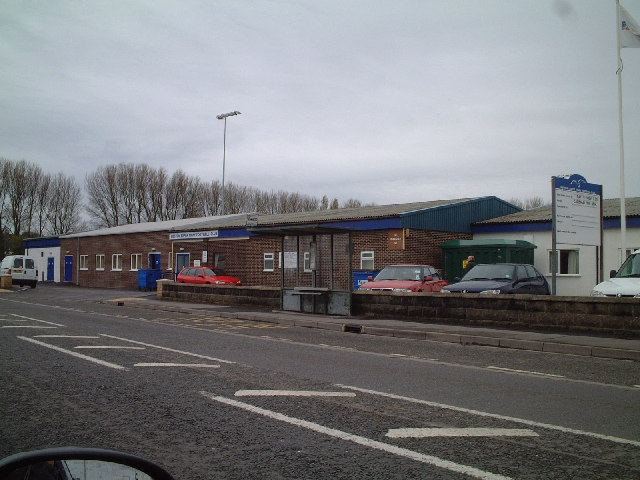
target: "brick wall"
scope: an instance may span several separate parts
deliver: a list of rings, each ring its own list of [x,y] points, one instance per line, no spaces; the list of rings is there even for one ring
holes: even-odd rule
[[[61,253],[73,256],[73,283],[83,286],[109,288],[138,288],[138,272],[131,268],[131,254],[141,254],[141,269],[149,269],[148,258],[150,253],[161,254],[161,269],[169,274],[170,257],[180,253],[190,253],[190,264],[203,259],[203,251],[207,251],[207,260],[200,265],[214,266],[216,254],[223,254],[225,259],[224,267],[227,272],[242,279],[244,285],[278,287],[281,283],[281,253],[283,249],[282,237],[264,236],[238,240],[200,240],[193,242],[186,241],[171,243],[169,239],[169,231],[61,239]],[[389,250],[387,244],[388,230],[352,232],[352,269],[360,270],[360,252],[373,251],[375,255],[375,269],[379,270],[386,265],[397,263],[410,263],[429,264],[441,269],[443,265],[442,250],[438,247],[447,240],[472,238],[470,234],[464,234],[411,230],[407,239],[405,250]],[[350,290],[351,280],[348,274],[348,234],[315,235],[321,258],[316,273],[316,285],[342,290]],[[298,264],[300,271],[286,270],[285,286],[311,286],[313,282],[313,273],[304,271],[304,253],[309,251],[313,236],[301,236],[284,238],[284,251],[294,252],[299,248]],[[274,253],[274,271],[264,271],[264,253]],[[122,255],[122,270],[112,269],[112,257],[115,253]],[[96,254],[104,255],[104,270],[96,270]],[[79,270],[80,255],[88,255],[88,268]],[[61,277],[64,278],[64,261],[60,261]],[[333,284],[330,277],[333,270]],[[333,269],[330,261],[333,256]]]

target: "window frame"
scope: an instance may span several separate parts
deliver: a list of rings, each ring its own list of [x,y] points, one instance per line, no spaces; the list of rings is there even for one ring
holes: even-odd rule
[[[117,254],[112,254],[112,262],[111,271],[122,271],[123,269],[123,255],[121,254],[115,253]]]
[[[142,263],[142,254],[140,253],[133,253],[135,254],[131,254],[130,263],[130,271],[136,271],[140,270],[140,267]],[[134,258],[136,259],[134,262]]]
[[[580,257],[578,248],[568,248],[564,249],[556,249],[557,260],[557,275],[568,276],[580,276]],[[553,267],[552,263],[553,255],[553,250],[548,250],[548,263],[549,275],[553,275]],[[575,259],[570,258],[572,253],[575,254]],[[565,266],[566,264],[566,268],[562,268]]]
[[[79,270],[84,271],[89,270],[89,256],[88,254],[86,255],[80,255],[79,258]]]
[[[266,272],[271,272],[275,271],[275,254],[273,253],[263,253],[263,271]],[[270,262],[271,267],[269,268],[268,266]]]
[[[375,251],[360,251],[360,270],[375,270]],[[370,262],[371,267],[365,266],[365,262]]]
[[[95,256],[96,262],[95,266],[96,264],[95,270],[98,271],[104,271],[105,269],[105,254],[96,254]]]

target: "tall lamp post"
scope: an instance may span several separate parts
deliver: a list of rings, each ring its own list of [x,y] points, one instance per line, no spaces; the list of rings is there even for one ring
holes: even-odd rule
[[[222,176],[221,199],[221,215],[225,215],[225,174],[226,152],[226,127],[227,117],[234,116],[242,113],[238,111],[234,111],[232,112],[226,113],[218,115],[216,118],[220,120],[224,120],[223,150],[223,172]]]

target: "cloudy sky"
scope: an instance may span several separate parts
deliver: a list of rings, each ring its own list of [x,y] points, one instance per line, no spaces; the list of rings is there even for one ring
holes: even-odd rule
[[[550,176],[580,172],[592,183],[603,183],[605,198],[619,196],[618,87],[616,76],[616,0],[54,0],[0,0],[0,157],[37,163],[46,171],[76,176],[80,182],[99,166],[118,163],[146,163],[172,172],[179,169],[208,181],[222,178],[223,124],[216,115],[236,110],[242,113],[227,120],[226,181],[267,190],[285,190],[383,204],[490,195],[507,199],[539,196],[550,200]],[[640,196],[640,48],[622,49],[626,185],[626,196]],[[640,0],[621,0],[628,12],[640,22]]]

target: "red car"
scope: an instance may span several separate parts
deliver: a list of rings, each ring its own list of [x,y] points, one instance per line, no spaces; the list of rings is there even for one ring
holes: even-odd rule
[[[404,292],[439,292],[445,286],[450,283],[446,280],[442,279],[440,273],[433,267],[429,265],[391,265],[383,268],[374,278],[369,277],[369,281],[360,286],[360,290],[374,290]]]
[[[222,270],[217,268],[205,267],[184,267],[177,276],[177,282],[182,283],[208,284],[213,285],[241,285],[241,279],[228,275]]]

